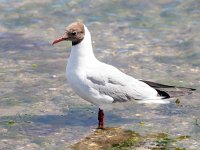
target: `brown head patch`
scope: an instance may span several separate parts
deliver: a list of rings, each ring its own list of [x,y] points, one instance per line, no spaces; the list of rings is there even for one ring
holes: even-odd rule
[[[79,22],[74,22],[70,24],[70,25],[66,27],[66,32],[65,34],[67,34],[68,39],[66,39],[72,41],[72,45],[76,45],[80,43],[84,38],[85,34],[84,25],[82,22],[78,21]]]

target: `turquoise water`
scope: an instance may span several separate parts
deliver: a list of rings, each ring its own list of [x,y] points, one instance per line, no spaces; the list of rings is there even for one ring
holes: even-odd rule
[[[114,65],[126,73],[135,77],[168,84],[197,88],[197,91],[192,95],[180,98],[181,102],[181,106],[177,106],[173,100],[170,105],[154,106],[134,105],[124,106],[126,109],[118,109],[110,111],[106,111],[106,126],[121,126],[143,134],[151,132],[163,132],[167,133],[171,136],[184,135],[190,136],[190,138],[179,142],[179,147],[196,150],[200,147],[199,143],[200,137],[200,101],[199,103],[200,73],[200,2],[197,0],[169,0],[153,1],[137,0],[126,1],[114,0],[110,1],[68,0],[50,1],[52,0],[37,1],[14,0],[10,1],[0,0],[0,100],[0,149],[62,149],[69,148],[69,145],[89,134],[96,128],[97,120],[97,113],[98,109],[80,98],[74,93],[66,82],[65,75],[65,68],[70,51],[70,43],[62,43],[52,47],[50,43],[62,34],[66,26],[70,23],[79,19],[83,20],[88,27],[91,33],[96,57],[102,61]],[[140,122],[146,123],[141,127]]]

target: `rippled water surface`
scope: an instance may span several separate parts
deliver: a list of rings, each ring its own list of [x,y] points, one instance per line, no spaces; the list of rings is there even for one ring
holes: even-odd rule
[[[200,82],[200,1],[196,0],[162,0],[158,1],[136,0],[125,1],[119,0],[113,0],[109,1],[103,0],[98,1],[86,0],[60,0],[56,1],[48,0],[37,0],[33,1],[19,0],[0,0],[0,119],[0,149],[68,149],[69,145],[79,140],[83,137],[93,132],[96,127],[97,121],[97,108],[83,100],[73,93],[66,81],[65,76],[65,68],[70,51],[70,43],[62,43],[53,47],[50,43],[62,34],[66,26],[70,23],[79,19],[83,20],[88,27],[92,35],[94,49],[97,58],[107,63],[114,65],[126,73],[135,77],[167,84],[197,88],[197,90],[194,94],[180,98],[181,103],[177,106],[173,100],[170,104],[158,106],[149,106],[134,104],[124,106],[126,109],[116,109],[106,111],[105,126],[119,126],[133,130],[141,134],[152,132],[162,132],[167,133],[171,136],[185,135],[191,138],[176,143],[182,148],[191,149],[195,150],[200,149],[200,94],[199,94]]]

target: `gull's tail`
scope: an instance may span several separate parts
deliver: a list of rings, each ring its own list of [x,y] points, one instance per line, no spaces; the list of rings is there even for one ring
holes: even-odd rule
[[[149,81],[140,80],[140,81],[144,82],[156,90],[157,90],[157,91],[160,97],[161,95],[164,99],[169,98],[177,97],[191,94],[192,92],[196,90],[197,89],[190,88],[180,87],[165,85]]]

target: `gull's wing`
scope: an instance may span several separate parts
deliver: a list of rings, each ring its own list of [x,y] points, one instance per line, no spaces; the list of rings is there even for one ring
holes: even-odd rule
[[[96,90],[100,94],[104,95],[109,96],[113,99],[113,102],[123,102],[128,101],[133,99],[137,100],[144,99],[157,99],[162,97],[157,97],[157,91],[145,83],[125,74],[120,71],[116,68],[110,65],[104,64],[101,66],[95,67],[98,69],[93,68],[88,70],[86,76],[88,84],[91,89]]]

